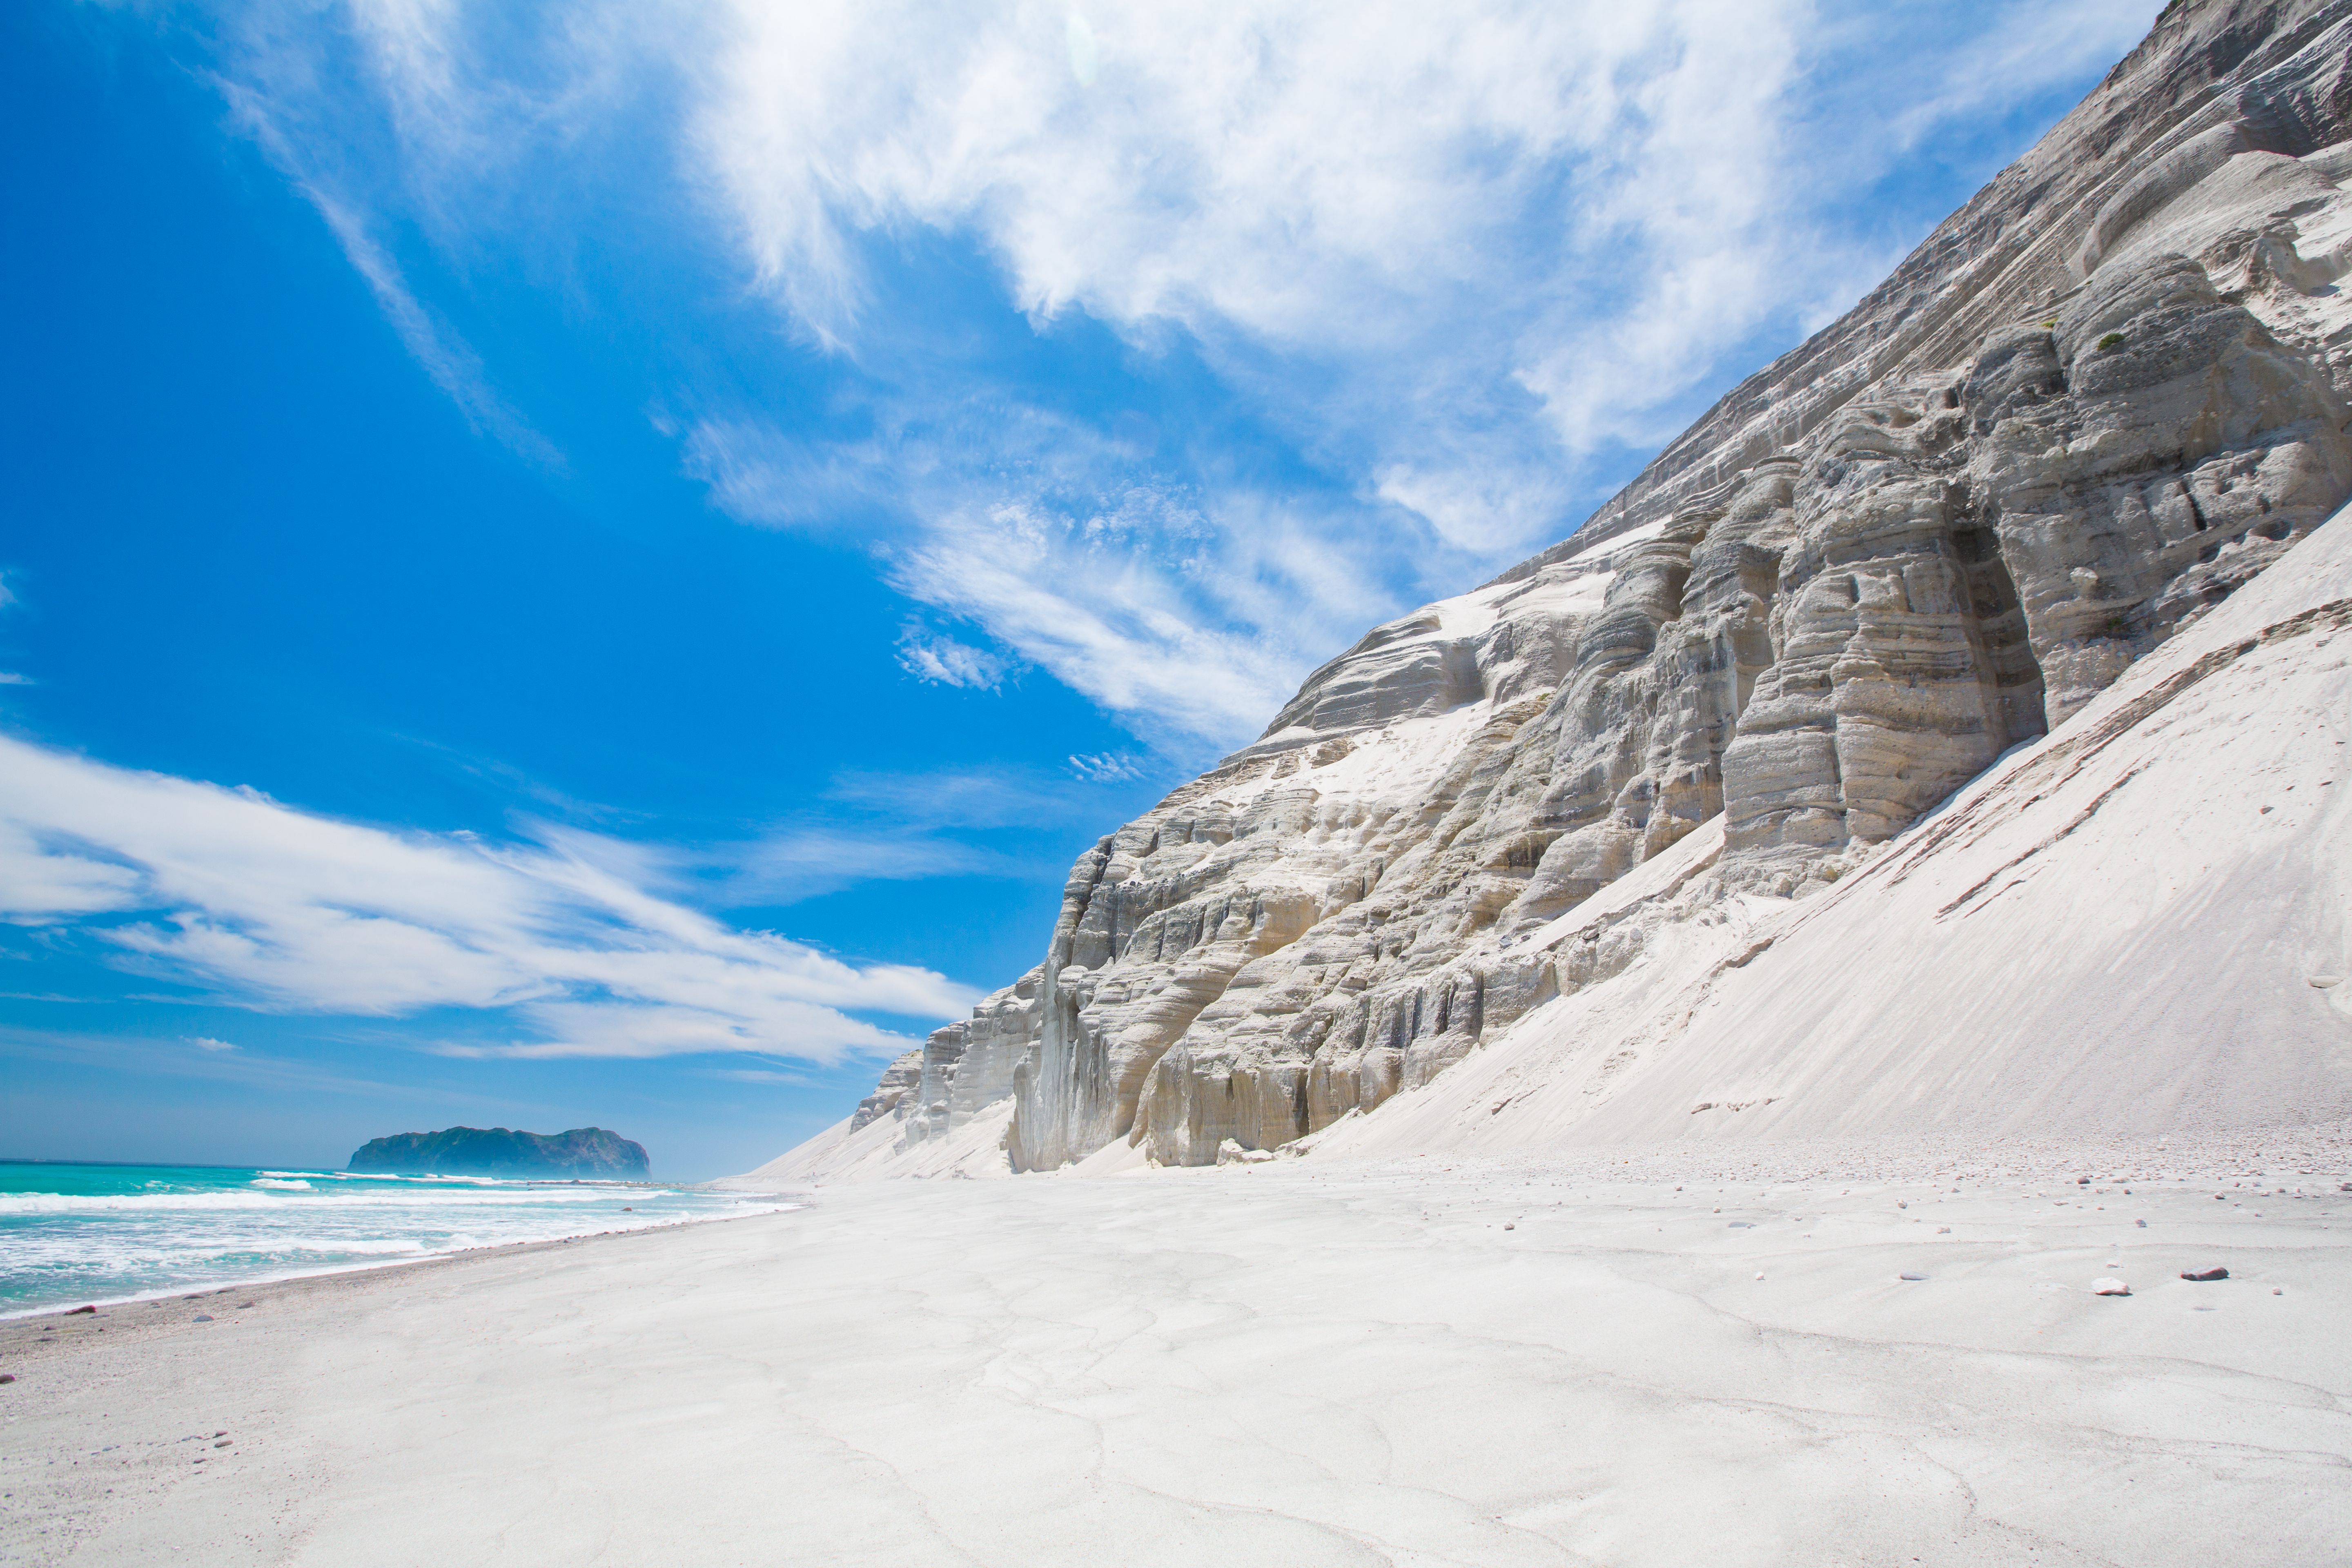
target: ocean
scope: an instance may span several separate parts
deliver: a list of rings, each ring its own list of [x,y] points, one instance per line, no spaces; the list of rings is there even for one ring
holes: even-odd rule
[[[677,1225],[792,1208],[782,1199],[673,1184],[350,1174],[330,1171],[0,1162],[0,1316],[389,1263],[488,1246]]]

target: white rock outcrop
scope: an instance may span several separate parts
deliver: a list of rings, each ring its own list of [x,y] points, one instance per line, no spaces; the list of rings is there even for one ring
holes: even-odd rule
[[[1206,1165],[1259,1152],[1801,1132],[2009,1115],[2014,1105],[1979,1100],[1921,1109],[1922,1085],[2024,1096],[2082,1121],[2352,1114],[2341,1010],[2318,983],[2228,1019],[2178,987],[2230,984],[2210,963],[2151,969],[2167,949],[2084,937],[2085,888],[2038,901],[2001,879],[2095,866],[2177,839],[2209,858],[2169,868],[2213,944],[2257,972],[2343,962],[2342,905],[2312,890],[2336,865],[2322,854],[2264,891],[2256,834],[2207,843],[2162,810],[2076,802],[2084,816],[1926,919],[1889,889],[1934,884],[2091,777],[2126,792],[2169,768],[2203,811],[2232,813],[2263,785],[2226,755],[2242,743],[2292,773],[2323,752],[2250,742],[2290,705],[2320,703],[2345,656],[2331,601],[2280,607],[2343,563],[2313,534],[2352,494],[2352,3],[2178,3],[2097,90],[1838,322],[1735,390],[1568,541],[1485,586],[1381,627],[1312,676],[1259,740],[1079,858],[1041,966],[895,1065],[854,1119],[771,1171],[929,1168],[1016,1170],[1129,1159]],[[2124,1105],[2067,1089],[2066,1053],[2104,1061],[2103,1009],[2175,1043],[2124,1079],[2158,1098]],[[2280,613],[2213,648],[2191,637],[2273,567],[2296,578],[2244,603]],[[2190,686],[2108,701],[2153,654],[2195,645]],[[2246,948],[2292,906],[2335,958]],[[1845,910],[1845,953],[1799,938],[1816,910]],[[2142,1005],[2150,995],[2219,1031],[2199,1045]],[[1901,997],[1853,963],[1855,950],[1902,974]],[[2110,777],[2083,759],[2130,754],[2141,771]],[[1887,949],[1870,920],[1916,941],[1925,958]],[[2211,1076],[2228,1069],[2268,1086],[2239,1094]],[[1729,974],[1774,976],[1778,1002]],[[2063,1016],[2076,1037],[2030,1035]]]

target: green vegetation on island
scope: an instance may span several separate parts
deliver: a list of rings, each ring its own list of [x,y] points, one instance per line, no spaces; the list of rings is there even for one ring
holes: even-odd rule
[[[651,1174],[645,1147],[602,1128],[577,1129],[551,1135],[518,1131],[458,1127],[430,1132],[409,1132],[374,1139],[354,1152],[347,1167],[352,1173],[441,1174],[499,1177],[545,1177],[646,1179]]]

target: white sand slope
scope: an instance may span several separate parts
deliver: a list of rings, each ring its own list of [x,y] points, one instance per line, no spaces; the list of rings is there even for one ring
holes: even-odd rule
[[[853,1131],[847,1118],[751,1173],[712,1184],[725,1189],[764,1191],[806,1183],[835,1183],[901,1177],[1009,1177],[1013,1174],[1003,1151],[1004,1135],[1014,1108],[1009,1096],[947,1135],[903,1149],[902,1123],[887,1116]]]
[[[2189,1184],[2116,1160],[1995,1184],[1973,1168],[1902,1182],[1742,1179],[1663,1163],[1407,1160],[1369,1169],[1307,1162],[1092,1180],[891,1183],[826,1188],[802,1212],[240,1293],[206,1322],[133,1307],[58,1326],[70,1345],[28,1348],[40,1324],[0,1325],[0,1363],[22,1376],[0,1391],[0,1560],[83,1564],[831,1564],[1297,1568],[1318,1565],[2298,1564],[2342,1562],[2352,1526],[2352,1263],[2340,1145]],[[2218,1262],[2232,1279],[2190,1286],[2178,1273]],[[2132,1296],[2093,1295],[2113,1275]]]
[[[2043,741],[2011,755],[1832,891],[1802,902],[1742,899],[1693,922],[1658,910],[1643,957],[1618,977],[1549,1005],[1430,1085],[1317,1140],[1330,1154],[1701,1138],[1778,1138],[1962,1130],[2063,1137],[2263,1127],[2352,1116],[2352,514],[2340,515]],[[1540,933],[1554,942],[1636,900],[1615,886]],[[1641,869],[1644,895],[1673,887],[1687,866]]]

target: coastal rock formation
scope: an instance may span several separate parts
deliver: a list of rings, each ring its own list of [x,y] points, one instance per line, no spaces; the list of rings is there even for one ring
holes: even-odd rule
[[[1244,1151],[1297,1150],[1440,1075],[1521,1022],[1570,1053],[1605,1044],[1579,1081],[1580,1105],[1609,1101],[1658,1039],[1696,1026],[1644,1013],[1642,1037],[1569,1004],[1656,952],[1745,965],[1731,939],[1874,867],[1884,850],[2018,746],[2077,744],[2070,721],[2313,534],[2352,494],[2352,0],[2180,0],[2090,97],[1840,321],[1732,392],[1569,540],[1482,587],[1378,628],[1312,676],[1259,740],[1079,858],[1042,965],[893,1067],[845,1132],[900,1149],[1004,1120],[1000,1165],[1050,1170],[1122,1145],[1162,1164],[1209,1164]],[[1699,1110],[1769,1121],[1772,1086],[1732,1084]]]
[[[575,1129],[554,1136],[499,1128],[488,1130],[458,1127],[434,1132],[412,1132],[374,1139],[354,1152],[346,1169],[354,1173],[406,1173],[509,1177],[647,1179],[651,1173],[645,1147],[602,1128]]]

